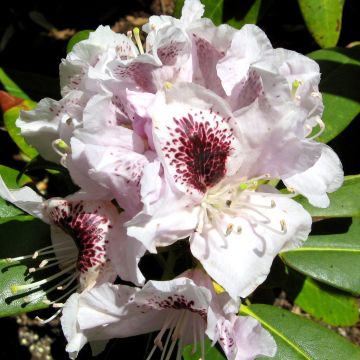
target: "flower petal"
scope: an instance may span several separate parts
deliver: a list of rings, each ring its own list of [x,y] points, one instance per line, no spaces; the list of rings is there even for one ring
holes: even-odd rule
[[[210,276],[217,282],[234,298],[239,296],[246,297],[259,285],[265,280],[269,272],[273,260],[280,251],[297,247],[306,240],[311,228],[311,217],[298,203],[282,195],[252,192],[245,190],[241,195],[239,208],[234,210],[233,216],[224,213],[220,223],[216,226],[209,223],[204,224],[202,231],[196,232],[190,240],[192,253],[201,263]]]
[[[219,338],[220,338],[219,342],[223,349],[226,355],[228,360],[252,360],[261,355],[272,357],[276,355],[277,346],[275,341],[268,331],[262,328],[259,322],[251,317],[237,316],[233,316],[230,320],[221,321],[219,325]]]
[[[208,188],[214,186],[227,174],[235,172],[239,162],[238,158],[240,145],[239,140],[234,136],[232,128],[229,123],[231,114],[223,100],[202,87],[191,84],[178,84],[164,93],[159,93],[151,110],[153,121],[154,144],[165,168],[170,183],[182,192],[197,196],[205,193]]]
[[[234,87],[242,81],[246,79],[251,64],[254,63],[272,49],[271,43],[263,31],[258,26],[246,24],[240,29],[242,30],[237,31],[234,36],[230,48],[225,55],[219,62],[216,68],[223,87],[227,95],[231,95]]]
[[[68,352],[71,359],[75,359],[82,347],[86,344],[87,340],[86,336],[80,331],[77,321],[76,315],[78,311],[79,298],[80,296],[77,292],[69,297],[64,306],[62,311],[61,322],[62,329],[66,339],[67,339],[68,343],[66,347],[66,351]]]
[[[294,175],[290,177],[283,179],[284,184],[288,187],[308,198],[309,202],[314,206],[324,208],[329,207],[330,202],[326,192],[334,192],[342,185],[344,176],[341,163],[338,157],[330,147],[323,145],[321,155],[316,163],[305,171]]]

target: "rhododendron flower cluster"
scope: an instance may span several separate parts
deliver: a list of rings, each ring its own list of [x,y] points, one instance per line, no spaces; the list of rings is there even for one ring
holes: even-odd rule
[[[147,37],[143,46],[138,28],[126,35],[112,32],[109,27],[101,26],[85,40],[77,43],[60,66],[61,100],[43,99],[33,111],[22,112],[17,124],[26,140],[37,149],[43,158],[64,165],[80,190],[63,199],[44,200],[30,189],[10,190],[0,182],[1,196],[51,225],[54,255],[58,256],[62,273],[71,272],[69,280],[78,283],[63,306],[61,319],[69,354],[73,359],[86,342],[91,342],[96,353],[110,339],[158,331],[149,360],[158,347],[166,360],[176,353],[179,359],[184,345],[203,346],[205,335],[221,346],[228,359],[253,359],[258,355],[275,356],[276,346],[274,339],[255,319],[238,315],[241,298],[247,297],[266,279],[273,261],[279,252],[301,246],[311,231],[311,215],[293,198],[300,193],[315,207],[328,207],[328,193],[336,190],[342,184],[343,174],[340,161],[332,149],[315,140],[325,127],[321,119],[323,104],[318,87],[320,76],[318,65],[307,57],[286,49],[274,49],[263,31],[255,25],[246,25],[237,30],[227,25],[216,26],[208,19],[202,17],[205,7],[197,0],[186,0],[180,20],[167,16],[152,16],[142,30]],[[145,254],[169,251],[179,242],[189,245],[182,248],[192,259],[193,268],[176,274],[173,267],[164,271],[175,275],[171,280],[156,281],[139,269],[139,262]],[[119,279],[134,285],[122,285]]]

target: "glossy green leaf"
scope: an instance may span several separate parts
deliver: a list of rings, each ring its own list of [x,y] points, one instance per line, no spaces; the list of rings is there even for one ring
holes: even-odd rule
[[[270,332],[274,338],[278,346],[277,353],[271,360],[319,360],[360,359],[360,349],[339,335],[316,323],[301,317],[290,312],[273,306],[257,304],[248,307],[242,306],[240,311],[244,314],[252,316],[260,322],[264,328]],[[260,357],[257,359],[270,359],[267,357]]]
[[[45,295],[41,290],[36,292],[14,295],[11,291],[11,286],[16,285],[30,283],[34,281],[32,277],[27,277],[27,267],[18,263],[14,263],[10,264],[7,260],[0,260],[0,317],[4,317],[28,312],[36,310],[43,309],[49,307],[43,301],[47,299]],[[25,295],[26,299],[24,300]]]
[[[340,289],[356,294],[360,294],[360,219],[355,218],[347,233],[342,234],[310,236],[302,247],[291,250],[281,253],[281,257],[287,265],[294,269],[319,281],[333,286]]]
[[[49,226],[37,219],[23,217],[21,222],[19,219],[5,223],[0,225],[0,258],[4,259],[0,261],[0,317],[8,316],[44,308],[48,306],[42,301],[45,299],[43,291],[38,289],[23,291],[19,291],[14,295],[11,290],[14,285],[16,286],[30,283],[47,275],[35,273],[33,276],[29,276],[27,268],[38,264],[40,260],[33,260],[18,262],[5,259],[32,254],[36,250],[50,244]]]
[[[201,0],[202,4],[205,5],[205,11],[203,17],[210,18],[216,25],[220,25],[222,23],[223,11],[224,0]],[[180,18],[182,9],[184,4],[184,0],[177,0],[176,3],[175,7],[174,14],[175,17]]]
[[[19,98],[24,99],[31,100],[27,94],[8,76],[4,70],[0,67],[0,81],[8,93]]]
[[[211,341],[207,338],[205,339],[204,350],[204,358],[207,360],[225,360],[226,358],[215,346],[211,346]],[[189,345],[184,348],[183,353],[183,359],[186,360],[197,360],[202,359],[202,355],[201,351],[200,344],[198,344],[195,352],[193,354],[193,345]]]
[[[20,106],[18,106],[11,108],[4,113],[4,123],[7,130],[9,134],[12,139],[23,153],[31,159],[37,156],[38,154],[37,150],[33,146],[29,145],[21,134],[20,129],[16,125],[16,121],[18,118],[21,110],[29,110],[35,107],[37,104],[28,100]]]
[[[20,178],[19,176],[20,172],[16,170],[6,166],[2,165],[0,165],[0,174],[2,178],[6,184],[9,188],[14,189],[19,188],[31,182],[31,178],[23,174]]]
[[[340,35],[342,19],[343,6],[345,0],[322,0],[318,1],[310,0],[298,0],[299,5],[307,27],[314,39],[320,47],[324,48],[336,46]]]
[[[18,171],[2,165],[0,165],[0,174],[2,178],[8,187],[13,189],[21,187],[27,183],[31,182],[31,180],[28,176],[24,175],[17,179],[19,174]],[[0,197],[0,224],[10,221],[18,217],[25,217],[29,220],[29,216],[19,209],[13,205],[7,202]]]
[[[327,208],[318,208],[314,207],[308,203],[307,199],[303,197],[296,198],[313,217],[325,218],[340,217],[360,217],[360,175],[346,176],[345,180],[341,188],[335,192],[329,194],[330,202],[330,206]]]
[[[319,63],[322,76],[321,75],[320,90],[323,95],[323,99],[325,107],[323,117],[326,127],[325,132],[317,139],[323,142],[328,142],[334,138],[345,129],[360,112],[360,82],[353,80],[360,78],[360,46],[347,49],[336,48],[316,51],[307,55]]]
[[[240,28],[246,24],[257,24],[262,17],[269,6],[271,0],[254,0],[245,13],[237,9],[234,17],[227,21],[228,24],[236,28]],[[238,6],[240,7],[243,3],[240,2],[233,5],[234,7]]]
[[[72,36],[67,45],[67,46],[66,50],[68,54],[78,42],[88,39],[88,38],[90,34],[93,30],[83,30],[76,33],[76,34]]]
[[[356,299],[350,295],[334,288],[316,281],[308,277],[304,277],[294,271],[290,279],[288,293],[295,292],[294,301],[299,307],[316,318],[333,326],[352,326],[356,324],[359,318],[359,312]]]

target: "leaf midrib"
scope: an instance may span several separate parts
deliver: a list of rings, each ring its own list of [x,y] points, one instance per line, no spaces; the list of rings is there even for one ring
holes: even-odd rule
[[[248,306],[242,305],[240,309],[240,312],[242,312],[247,315],[249,315],[257,320],[268,329],[279,337],[291,347],[306,359],[309,360],[314,360],[310,357],[299,348],[296,343],[290,342],[292,341],[285,336],[285,335],[275,328],[273,327],[267,322],[261,318],[255,313],[251,310],[250,310]]]
[[[303,247],[282,252],[282,254],[292,252],[298,252],[305,251],[303,252],[318,251],[337,252],[349,252],[360,253],[360,248],[352,249],[354,248],[343,248],[327,247],[323,247],[319,246],[321,247]]]

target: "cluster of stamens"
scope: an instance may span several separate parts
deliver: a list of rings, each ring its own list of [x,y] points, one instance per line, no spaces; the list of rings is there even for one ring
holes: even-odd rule
[[[47,320],[38,319],[43,323],[51,321],[60,313],[63,306],[63,302],[79,287],[77,281],[79,274],[76,267],[77,255],[76,248],[67,241],[57,244],[48,246],[38,250],[30,255],[6,259],[9,263],[28,262],[37,263],[36,266],[28,267],[28,277],[44,270],[56,267],[60,268],[57,272],[49,276],[38,281],[27,284],[15,284],[10,287],[12,294],[16,295],[20,292],[24,295],[23,299],[24,303],[29,304],[40,301],[47,305],[59,310]],[[56,293],[55,300],[49,300],[47,297]],[[51,286],[46,288],[49,283]]]

